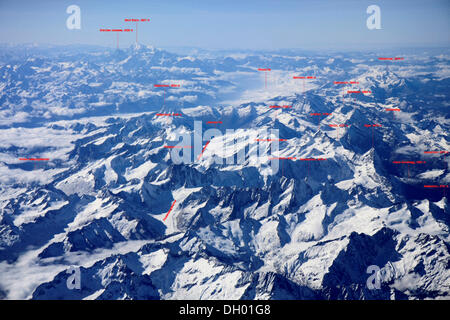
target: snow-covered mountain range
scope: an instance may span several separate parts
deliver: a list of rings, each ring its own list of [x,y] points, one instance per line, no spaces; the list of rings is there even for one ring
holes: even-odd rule
[[[450,212],[448,200],[450,180],[449,52],[445,48],[439,54],[404,50],[398,60],[379,60],[389,52],[327,53],[288,51],[183,56],[142,44],[122,50],[75,47],[0,47],[0,298],[15,299],[450,299]],[[203,139],[199,151],[190,144],[183,147],[193,154],[189,163],[177,163],[172,159],[178,133],[195,137],[195,123],[201,123],[204,131],[214,128],[225,135],[227,128],[232,134]],[[253,161],[256,147],[269,151],[274,142],[265,133],[275,129],[279,131],[278,151],[270,156],[279,159],[279,170],[269,173],[266,162]],[[80,273],[80,289],[69,287],[67,270],[76,267]],[[231,158],[246,154],[242,162],[216,162],[218,158]],[[227,148],[230,139],[235,142],[233,149]],[[378,270],[372,280],[371,266]]]

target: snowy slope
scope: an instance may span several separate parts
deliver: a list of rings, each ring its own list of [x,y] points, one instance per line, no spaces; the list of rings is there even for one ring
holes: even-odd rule
[[[387,66],[368,53],[336,57],[265,53],[212,58],[179,56],[150,46],[138,45],[125,50],[43,56],[38,51],[22,60],[3,56],[0,66],[0,296],[12,299],[448,299],[450,291],[450,212],[446,185],[450,185],[448,75],[443,73],[442,65],[448,65],[449,55],[420,60],[417,56],[405,54],[405,62]],[[182,149],[192,152],[190,164],[176,164],[171,154],[177,132],[192,136],[191,144]],[[272,174],[268,157],[257,159],[257,149],[270,153],[274,141],[259,141],[278,138],[264,135],[272,129],[279,129],[279,150],[270,156],[279,157],[279,170]],[[195,120],[202,123],[203,133],[210,128],[235,130],[224,138],[217,136],[202,140],[200,148],[194,146]],[[81,289],[69,289],[66,284],[70,266],[81,267]],[[370,265],[379,267],[380,288],[372,290],[367,284]],[[264,77],[256,68],[271,66],[268,88],[264,88]],[[241,163],[217,162],[243,153],[247,155]],[[50,161],[21,161],[22,157],[50,158]],[[314,80],[294,80],[292,76],[315,76]],[[176,84],[181,87],[159,88],[153,84]],[[347,94],[342,92],[363,90],[371,93]],[[353,81],[359,84],[333,84],[337,81]],[[402,111],[385,111],[396,107]]]

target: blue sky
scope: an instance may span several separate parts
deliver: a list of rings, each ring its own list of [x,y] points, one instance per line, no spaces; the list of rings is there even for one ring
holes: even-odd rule
[[[99,28],[113,28],[134,27],[134,24],[124,22],[124,18],[151,18],[150,22],[140,23],[139,28],[139,42],[160,47],[173,47],[180,46],[219,49],[277,49],[288,48],[329,49],[393,47],[418,46],[435,46],[448,45],[450,41],[450,0],[389,0],[385,1],[371,0],[306,0],[288,1],[260,0],[256,1],[234,0],[182,0],[137,0],[115,1],[92,0],[84,1],[74,0],[8,1],[0,0],[0,42],[24,43],[73,44],[92,44],[112,47],[116,45],[116,34],[99,32]],[[72,4],[77,4],[81,9],[81,30],[67,30],[66,25],[67,14],[65,9]],[[368,30],[366,26],[367,13],[366,8],[372,4],[377,4],[381,9],[381,30]],[[119,34],[119,44],[122,48],[135,42],[135,34]]]

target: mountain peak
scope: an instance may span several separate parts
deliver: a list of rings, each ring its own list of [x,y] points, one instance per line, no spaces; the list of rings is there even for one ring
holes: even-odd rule
[[[155,48],[153,46],[149,45],[147,45],[139,43],[133,43],[129,48],[130,51],[136,52],[149,51],[154,52],[155,50]]]

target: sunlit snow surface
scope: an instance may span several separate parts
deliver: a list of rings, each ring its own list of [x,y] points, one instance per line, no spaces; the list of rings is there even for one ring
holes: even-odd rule
[[[125,50],[109,51],[99,48],[96,53],[72,54],[62,48],[47,55],[20,47],[0,48],[0,298],[13,299],[424,299],[450,299],[449,242],[450,212],[448,202],[450,180],[449,103],[449,56],[447,50],[426,53],[392,52],[405,59],[396,63],[377,60],[388,53],[315,54],[295,51],[207,56],[181,56],[141,44]],[[189,163],[175,164],[169,146],[179,145],[178,134],[191,136],[182,150],[191,154]],[[69,289],[66,283],[70,266],[80,267],[82,289]],[[213,128],[220,131],[195,146],[194,131],[196,121],[201,122],[203,134]],[[380,288],[372,290],[367,286],[371,264],[380,267]],[[153,84],[177,84],[181,87],[157,88]],[[369,90],[370,94],[345,94],[346,91]],[[270,157],[281,157],[274,172]],[[275,142],[256,139],[277,139],[278,150],[271,154]],[[49,158],[45,161],[26,161],[19,158]],[[265,85],[265,75],[258,68],[270,68]],[[271,135],[271,129],[278,129],[279,137]],[[315,79],[292,79],[312,75]],[[238,154],[247,155],[238,163]],[[358,82],[344,85],[335,82]]]

